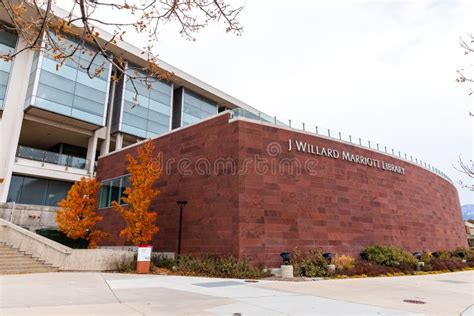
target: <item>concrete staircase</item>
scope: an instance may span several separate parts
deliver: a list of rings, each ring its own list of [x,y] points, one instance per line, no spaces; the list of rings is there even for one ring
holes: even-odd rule
[[[53,267],[49,264],[47,264],[43,261],[35,258],[30,255],[26,254],[22,251],[13,248],[7,245],[3,242],[0,242],[0,274],[16,274],[31,273],[50,272],[54,272],[58,271],[58,268]]]

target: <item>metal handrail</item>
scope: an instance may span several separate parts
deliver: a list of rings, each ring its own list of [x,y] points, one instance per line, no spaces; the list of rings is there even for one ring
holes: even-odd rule
[[[295,124],[295,120],[288,120],[288,124],[284,121],[278,120],[276,116],[272,117],[263,113],[256,114],[241,108],[237,108],[232,110],[231,111],[233,117],[241,117],[247,119],[296,130],[303,131],[307,133],[318,135],[359,146],[367,148],[417,165],[436,174],[441,177],[454,184],[452,180],[443,172],[430,164],[415,157],[394,149],[378,143],[363,140],[362,138],[353,137],[353,136],[332,130],[323,128],[319,126],[302,123],[299,125]]]
[[[16,157],[21,158],[32,160],[39,161],[43,163],[49,163],[73,168],[82,169],[88,169],[89,164],[89,160],[84,158],[68,155],[62,154],[26,146],[19,145],[16,153]]]

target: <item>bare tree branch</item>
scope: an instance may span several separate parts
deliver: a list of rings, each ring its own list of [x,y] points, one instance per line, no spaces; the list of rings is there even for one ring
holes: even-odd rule
[[[0,53],[0,58],[9,61],[25,51],[30,50],[40,51],[56,60],[59,68],[67,62],[75,63],[92,78],[99,76],[106,68],[106,61],[117,69],[120,76],[114,76],[113,80],[118,80],[125,75],[131,82],[136,94],[134,99],[137,99],[138,91],[134,81],[140,80],[150,87],[153,80],[169,80],[174,75],[159,67],[157,54],[153,51],[159,37],[160,26],[166,23],[178,24],[180,35],[189,40],[195,40],[195,34],[212,22],[224,22],[226,31],[240,36],[242,28],[237,18],[244,7],[233,7],[224,0],[72,0],[65,17],[60,18],[55,15],[52,0],[0,0],[0,11],[4,11],[10,20],[9,25],[1,25],[4,29],[15,32],[27,44],[21,50]],[[135,67],[128,69],[127,63],[122,56],[114,56],[111,51],[120,41],[124,41],[128,28],[147,36],[148,42],[144,49],[143,55],[147,61],[146,65],[138,69]],[[97,24],[106,27],[112,35],[107,41],[97,28]],[[87,54],[91,57],[88,64],[83,65],[77,56],[79,54]],[[117,21],[114,14],[117,10],[129,19]],[[105,61],[98,65],[96,62],[101,55]],[[73,44],[67,39],[76,39]]]

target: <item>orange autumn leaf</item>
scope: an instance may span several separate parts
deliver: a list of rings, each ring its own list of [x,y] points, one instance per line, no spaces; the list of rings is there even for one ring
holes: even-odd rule
[[[96,197],[100,186],[96,179],[89,179],[82,177],[79,182],[76,182],[69,191],[66,198],[59,202],[59,208],[56,214],[56,220],[60,231],[66,234],[70,238],[75,240],[81,238],[89,241],[89,248],[96,248],[98,241],[107,236],[108,234],[95,228],[97,223],[101,221],[102,217],[96,214]]]
[[[115,209],[124,219],[126,226],[120,233],[120,237],[126,238],[130,242],[135,245],[140,245],[147,244],[159,230],[155,223],[157,217],[157,213],[150,210],[152,200],[160,194],[159,189],[154,188],[156,181],[158,181],[161,175],[161,162],[160,157],[153,157],[154,145],[149,140],[138,148],[136,158],[129,154],[127,155],[128,165],[127,169],[130,175],[130,186],[125,189],[122,201],[128,205],[122,206],[114,201],[112,204]]]

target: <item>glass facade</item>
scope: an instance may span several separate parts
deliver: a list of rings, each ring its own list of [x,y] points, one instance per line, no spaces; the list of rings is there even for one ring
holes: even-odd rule
[[[10,73],[12,61],[6,61],[0,58],[0,110],[3,110],[5,95]],[[15,50],[16,45],[17,37],[16,35],[0,29],[0,55],[6,54]]]
[[[218,113],[218,108],[217,104],[207,100],[185,89],[184,90],[183,94],[182,115],[182,122],[181,126],[184,126],[198,122],[201,120],[216,114]]]
[[[77,157],[44,150],[20,145],[17,150],[16,157],[39,161],[59,165],[66,166],[74,168],[84,169],[88,168],[90,162],[86,159],[81,157]]]
[[[34,58],[29,84],[25,107],[32,106],[101,126],[105,125],[105,116],[111,64],[99,54],[92,60],[95,50],[91,47],[83,51],[79,50],[61,66],[55,61],[53,56],[46,53],[42,55],[36,54]],[[59,42],[65,51],[69,51],[77,44],[74,39],[63,39]],[[85,68],[92,62],[92,67],[89,73],[93,74],[104,65],[104,68],[97,77],[90,78]]]
[[[56,206],[62,199],[66,198],[68,192],[72,185],[72,183],[68,182],[38,178],[14,175],[12,177],[8,195],[7,202],[14,202],[22,204],[44,205],[49,206]]]
[[[120,204],[124,204],[121,198],[125,196],[124,192],[126,188],[130,186],[129,175],[125,175],[125,176],[103,181],[101,183],[99,198],[99,208],[111,207],[113,201],[117,201]]]
[[[151,138],[167,132],[171,129],[170,123],[172,90],[172,85],[162,81],[156,80],[151,81],[149,87],[141,80],[134,80],[134,84],[137,91],[135,91],[133,83],[127,78],[123,88],[123,99],[121,103],[120,121],[118,125],[118,131],[143,138]],[[136,75],[141,77],[146,75],[140,73]],[[136,92],[139,92],[137,97]],[[136,96],[136,100],[133,99]]]

